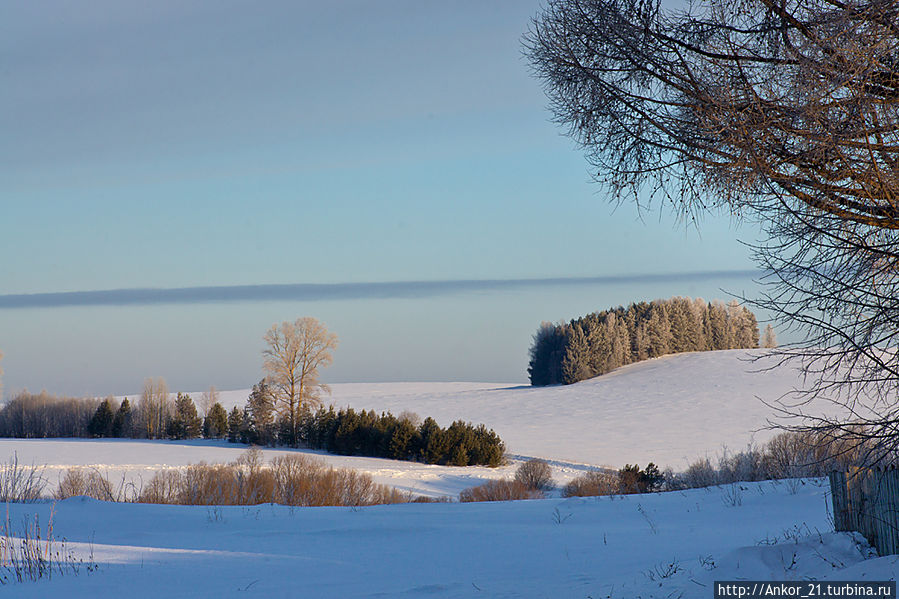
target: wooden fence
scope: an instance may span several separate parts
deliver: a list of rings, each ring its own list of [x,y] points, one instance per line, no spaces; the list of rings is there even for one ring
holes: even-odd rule
[[[862,534],[881,556],[899,553],[899,469],[892,468],[884,469],[853,468],[848,472],[833,472],[829,475],[833,506],[834,525],[836,531],[856,531]]]

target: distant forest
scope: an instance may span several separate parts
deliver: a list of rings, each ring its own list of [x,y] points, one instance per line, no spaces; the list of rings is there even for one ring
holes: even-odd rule
[[[668,354],[695,351],[753,348],[759,347],[759,333],[757,320],[754,314],[734,301],[725,304],[718,300],[708,303],[701,299],[675,298],[638,303],[590,314],[566,323],[542,323],[535,336],[530,351],[528,373],[532,385],[570,384],[600,375],[624,365]]]

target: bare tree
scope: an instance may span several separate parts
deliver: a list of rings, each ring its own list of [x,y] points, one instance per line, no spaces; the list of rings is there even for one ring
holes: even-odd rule
[[[208,390],[201,395],[200,406],[204,420],[209,415],[209,411],[215,403],[219,402],[219,395],[215,386],[211,386]]]
[[[332,354],[338,343],[336,335],[327,331],[322,323],[312,317],[304,317],[292,322],[286,321],[278,325],[273,325],[264,337],[267,347],[263,352],[264,360],[263,366],[277,407],[282,416],[286,418],[290,434],[289,443],[296,445],[299,439],[299,418],[303,408],[318,404],[321,391],[330,392],[329,388],[319,380],[318,369],[332,364]]]
[[[678,12],[663,10],[657,0],[549,0],[526,35],[525,43],[537,76],[543,80],[556,119],[584,149],[598,181],[611,189],[615,198],[645,206],[647,198],[664,198],[690,223],[704,213],[722,210],[759,223],[767,237],[754,247],[766,292],[754,303],[773,312],[782,329],[801,333],[805,341],[777,349],[785,359],[799,359],[809,378],[803,394],[779,404],[783,415],[800,418],[794,428],[873,443],[877,459],[899,449],[899,351],[899,157],[899,0],[710,0]],[[832,417],[820,418],[821,409],[806,410],[806,400],[833,402]]]
[[[146,378],[138,409],[138,413],[144,433],[150,439],[157,439],[165,436],[167,420],[171,412],[171,404],[166,383],[163,378]]]
[[[0,399],[2,399],[2,393],[3,389],[2,382],[2,378],[3,370],[1,366],[0,369]],[[1,353],[0,351],[0,361],[2,361],[3,355],[2,351]]]

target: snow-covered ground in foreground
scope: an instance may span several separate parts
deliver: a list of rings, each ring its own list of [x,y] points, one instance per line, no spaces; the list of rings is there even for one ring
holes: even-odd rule
[[[889,579],[899,573],[896,556],[862,561],[869,551],[851,535],[831,533],[823,480],[813,480],[800,484],[766,482],[662,494],[473,504],[412,504],[361,508],[290,508],[271,505],[217,508],[104,503],[76,497],[56,504],[10,505],[10,520],[15,523],[38,514],[43,523],[52,515],[54,535],[85,555],[92,550],[99,572],[4,587],[4,597],[153,597],[313,597],[317,598],[446,597],[610,598],[711,597],[714,580]]]
[[[139,489],[159,471],[201,462],[214,463],[230,463],[248,448],[223,441],[150,441],[115,439],[95,440],[79,439],[0,439],[0,460],[6,461],[14,455],[21,465],[40,467],[48,484],[48,492],[52,493],[66,470],[73,467],[95,470],[117,487],[124,482]],[[347,468],[370,474],[376,482],[418,495],[433,497],[449,496],[456,498],[461,490],[497,478],[511,478],[521,461],[513,458],[508,465],[499,468],[477,467],[450,467],[375,458],[333,455],[322,452],[299,450],[263,448],[264,461],[268,462],[274,457],[287,453],[301,453],[323,461],[336,468]],[[590,468],[583,465],[552,462],[554,478],[561,485]]]
[[[679,470],[700,457],[717,455],[723,448],[742,451],[750,441],[763,442],[774,433],[766,428],[774,412],[761,401],[774,401],[802,384],[799,372],[790,366],[764,370],[774,365],[772,358],[751,359],[765,355],[765,350],[730,350],[672,355],[626,366],[608,374],[569,386],[535,387],[515,385],[464,383],[398,383],[334,384],[326,401],[342,407],[399,413],[405,410],[432,417],[445,427],[457,419],[486,424],[500,435],[511,454],[620,468],[627,464],[652,462]],[[222,404],[244,406],[249,390],[221,392]]]

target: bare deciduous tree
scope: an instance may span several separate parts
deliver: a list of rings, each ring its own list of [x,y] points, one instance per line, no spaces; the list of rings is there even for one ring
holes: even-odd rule
[[[782,407],[784,415],[802,418],[795,428],[873,443],[876,459],[899,449],[899,351],[899,147],[899,0],[709,0],[680,12],[664,11],[657,0],[549,0],[524,39],[536,73],[544,82],[555,117],[584,148],[598,181],[608,186],[618,201],[666,198],[686,221],[719,209],[760,223],[767,237],[754,247],[767,290],[756,305],[774,312],[782,329],[802,332],[805,341],[777,349],[785,359],[799,359],[809,379],[805,393]],[[806,410],[803,401],[833,401],[832,417],[820,418],[821,409]]]
[[[209,414],[209,412],[213,405],[219,401],[219,395],[215,386],[211,386],[208,390],[201,395],[200,406],[204,420]]]
[[[336,335],[327,331],[323,324],[314,318],[304,317],[292,322],[286,321],[278,325],[273,325],[264,337],[267,347],[263,352],[264,360],[263,367],[279,412],[287,419],[292,445],[296,445],[299,439],[299,417],[303,408],[318,403],[321,391],[330,392],[329,387],[320,381],[318,369],[332,364],[332,354],[338,343]]]
[[[162,377],[146,379],[138,408],[138,415],[147,438],[152,439],[164,438],[166,432],[167,420],[171,412],[171,404],[166,383]]]

